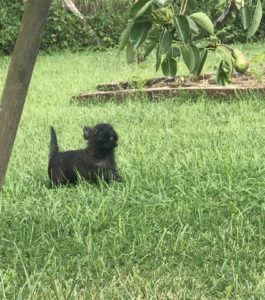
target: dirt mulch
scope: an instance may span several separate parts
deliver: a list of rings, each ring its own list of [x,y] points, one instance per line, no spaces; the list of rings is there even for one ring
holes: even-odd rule
[[[265,76],[258,81],[254,76],[248,75],[241,75],[237,74],[232,77],[231,83],[226,86],[216,85],[213,74],[207,74],[200,77],[197,80],[193,79],[189,76],[180,76],[173,78],[162,77],[149,79],[144,82],[130,81],[124,81],[116,83],[102,83],[97,85],[97,90],[99,91],[81,94],[73,97],[73,99],[79,101],[87,99],[92,99],[108,101],[114,98],[115,100],[122,101],[130,96],[145,95],[152,100],[157,100],[163,97],[174,97],[184,92],[189,93],[192,95],[196,95],[199,93],[203,93],[210,96],[219,96],[224,97],[234,95],[237,93],[252,92],[259,92],[265,96]]]

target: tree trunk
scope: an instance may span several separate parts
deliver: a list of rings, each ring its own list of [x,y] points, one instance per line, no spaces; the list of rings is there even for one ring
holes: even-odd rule
[[[22,23],[17,39],[11,62],[5,84],[0,104],[0,191],[2,188],[4,179],[11,154],[17,130],[25,101],[28,89],[32,75],[40,44],[42,31],[46,22],[49,10],[52,0],[27,0],[23,16]]]

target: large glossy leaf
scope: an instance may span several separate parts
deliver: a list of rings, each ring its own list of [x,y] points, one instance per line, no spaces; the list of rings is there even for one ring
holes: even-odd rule
[[[208,54],[208,50],[207,49],[203,49],[200,55],[200,60],[198,64],[197,65],[196,71],[196,75],[199,76],[202,70],[206,60]]]
[[[129,40],[130,34],[133,24],[132,22],[128,22],[127,26],[126,27],[122,33],[120,39],[120,41],[119,50],[123,50],[127,44],[128,40]]]
[[[257,0],[257,2],[253,18],[250,26],[249,29],[247,36],[249,38],[255,34],[260,24],[262,17],[262,5],[260,0]]]
[[[188,68],[190,72],[197,76],[201,73],[203,67],[207,56],[208,51],[205,49],[204,48],[201,52],[199,49],[196,45],[192,44],[187,45],[189,46],[181,46],[181,53],[184,61]]]
[[[177,71],[177,64],[176,60],[171,57],[169,57],[167,56],[163,61],[161,67],[162,67],[162,71],[165,76],[170,76],[172,77],[176,75]]]
[[[170,32],[165,28],[161,35],[159,45],[159,54],[161,55],[166,54],[169,50],[170,52],[173,36],[171,32]]]
[[[201,57],[200,56],[200,52],[198,48],[193,44],[190,44],[190,48],[192,49],[193,54],[195,63],[194,68],[192,71],[192,74],[193,72],[196,76],[197,74],[197,72],[198,66],[200,62]]]
[[[188,46],[182,46],[180,47],[181,53],[182,56],[184,61],[190,72],[191,73],[192,73],[196,65],[194,53],[192,48],[191,48],[189,44]]]
[[[198,13],[194,13],[188,17],[190,18],[201,28],[205,31],[210,34],[213,34],[214,32],[214,27],[212,22],[208,16],[205,13],[201,12],[196,12]]]
[[[130,34],[130,40],[136,49],[137,48],[145,41],[149,31],[151,29],[152,25],[152,23],[150,22],[142,22],[140,23],[136,23],[132,26]]]
[[[189,39],[190,32],[189,23],[188,19],[185,16],[181,15],[177,15],[174,20],[175,26],[184,44],[188,44],[187,43]]]
[[[153,1],[154,0],[139,0],[131,7],[129,15],[129,18],[131,18],[135,19],[143,15],[150,7]]]
[[[249,7],[245,5],[240,9],[240,15],[243,27],[245,30],[248,29],[251,23],[251,12]]]

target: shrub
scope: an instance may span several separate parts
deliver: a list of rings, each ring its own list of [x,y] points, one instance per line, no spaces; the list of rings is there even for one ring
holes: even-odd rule
[[[104,49],[117,45],[119,36],[122,30],[125,26],[125,22],[124,13],[131,2],[130,0],[108,1],[86,1],[86,4],[76,1],[78,7],[85,16],[84,20],[82,20],[62,7],[62,2],[58,0],[53,2],[47,24],[44,33],[41,45],[41,50],[49,51],[57,51],[65,49],[69,49],[72,51],[79,51],[87,49]],[[0,28],[1,32],[0,41],[0,54],[10,54],[14,47],[23,12],[23,2],[18,0],[2,1],[0,8]]]
[[[82,13],[86,16],[86,20],[93,30],[100,42],[101,48],[105,48],[112,47],[118,44],[118,41],[120,34],[126,25],[126,21],[125,14],[132,2],[131,0],[118,0],[114,1],[98,0],[99,1],[91,0],[86,0],[85,5],[76,2]]]
[[[87,49],[105,49],[117,45],[120,34],[126,25],[126,20],[125,16],[126,12],[133,1],[131,0],[74,0],[77,6],[85,17],[84,21],[62,8],[62,0],[54,0],[45,30],[41,46],[41,50],[49,51],[57,51],[65,49],[69,49],[72,51],[79,51]],[[0,54],[10,54],[14,46],[22,17],[23,9],[23,0],[0,0]],[[245,41],[245,34],[242,27],[238,28],[239,21],[239,16],[234,15],[234,17],[229,19],[223,28],[219,31],[218,35],[226,42],[241,42]],[[208,14],[212,19],[216,19],[222,12],[227,1],[223,0],[216,1],[214,0],[194,0],[196,3],[197,11],[200,9]],[[264,14],[262,24],[254,40],[265,38],[265,16]],[[265,0],[262,5],[265,9]]]
[[[15,44],[17,34],[21,20],[23,11],[23,7],[22,4],[17,1],[15,1],[12,3],[8,1],[0,4],[0,33],[1,31],[0,38],[0,54],[10,54]]]
[[[246,32],[241,25],[240,14],[234,11],[229,19],[225,23],[217,32],[217,36],[224,42],[227,43],[246,42]],[[216,20],[220,16],[224,10],[227,4],[227,0],[196,0],[196,5],[209,16],[212,20]],[[257,41],[265,38],[265,14],[264,14],[259,28],[255,36],[251,38],[251,41]],[[253,3],[251,2],[252,15],[256,6],[256,1],[253,1]],[[263,1],[263,11],[265,11],[265,1]],[[251,1],[246,1],[244,2],[248,3]]]

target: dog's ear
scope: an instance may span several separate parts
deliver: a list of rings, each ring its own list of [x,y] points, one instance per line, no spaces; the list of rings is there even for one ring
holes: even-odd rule
[[[83,136],[85,140],[88,140],[91,133],[91,128],[89,127],[84,127],[83,130]]]

